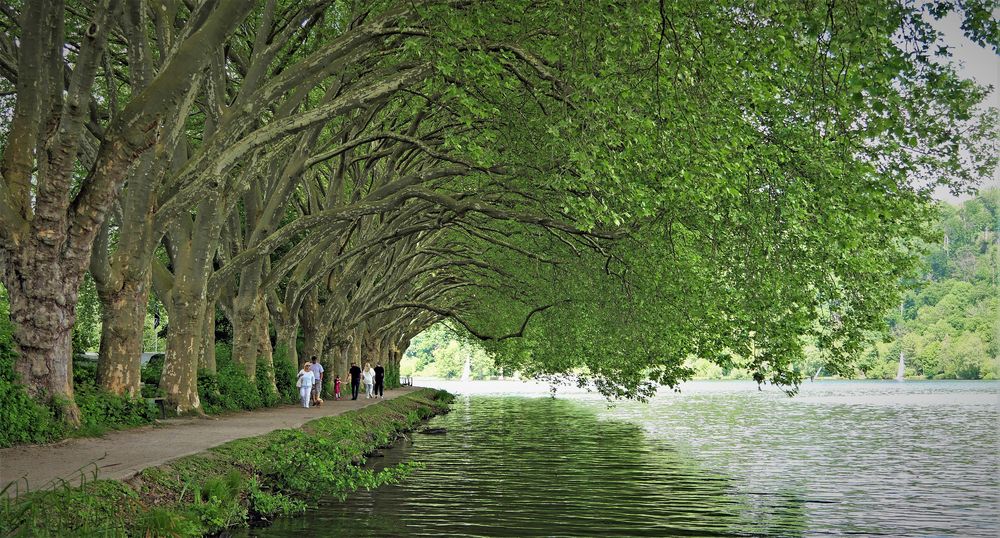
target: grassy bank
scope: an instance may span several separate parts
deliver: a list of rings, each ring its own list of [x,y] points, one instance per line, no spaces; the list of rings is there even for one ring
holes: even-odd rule
[[[274,431],[266,435],[236,440],[192,456],[184,457],[162,466],[150,468],[123,482],[91,478],[50,491],[33,492],[13,500],[0,500],[0,536],[197,536],[216,533],[228,527],[246,525],[254,521],[301,513],[311,499],[319,495],[346,495],[359,488],[372,488],[398,479],[410,470],[404,465],[376,473],[363,466],[365,455],[392,442],[400,435],[435,414],[445,411],[452,398],[447,392],[426,389],[340,415],[312,420],[299,429]]]

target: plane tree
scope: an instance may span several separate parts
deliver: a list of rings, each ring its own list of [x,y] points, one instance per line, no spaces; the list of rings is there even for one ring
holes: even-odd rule
[[[132,10],[121,2],[109,0],[91,3],[57,1],[5,3],[0,15],[4,29],[0,59],[3,77],[17,96],[9,125],[5,121],[0,178],[0,277],[10,296],[10,311],[18,353],[15,366],[30,394],[43,399],[56,399],[67,422],[77,423],[80,415],[72,399],[71,338],[78,288],[89,262],[92,243],[107,216],[134,160],[170,133],[174,113],[191,94],[190,82],[209,61],[202,52],[220,47],[250,8],[248,3],[234,0],[204,3],[191,10],[172,5],[176,18],[166,8],[149,26],[128,18]],[[118,96],[117,103],[101,102],[111,97],[101,89],[105,81],[114,86],[116,74],[107,64],[123,26],[126,34],[133,22],[144,31],[155,30],[172,34],[171,47],[156,51],[161,58],[156,69],[147,71],[140,86]],[[132,47],[133,57],[154,52]]]

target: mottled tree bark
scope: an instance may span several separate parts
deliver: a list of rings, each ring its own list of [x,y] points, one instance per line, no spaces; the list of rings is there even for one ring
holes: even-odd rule
[[[166,357],[160,385],[171,408],[180,413],[201,410],[197,387],[197,371],[204,339],[205,322],[204,317],[214,303],[208,299],[207,281],[211,273],[213,256],[217,249],[219,235],[222,224],[220,216],[223,210],[215,197],[208,197],[198,204],[196,218],[178,223],[170,233],[169,249],[173,267],[173,282],[166,301],[170,317]]]
[[[113,290],[98,284],[98,293],[102,308],[102,325],[98,369],[98,383],[104,389],[114,394],[134,396],[138,395],[140,386],[141,354],[143,347],[143,336],[146,311],[149,295],[149,273],[145,272],[140,280],[126,279],[118,290]]]
[[[303,330],[304,343],[302,356],[300,358],[302,362],[310,361],[312,357],[317,357],[320,361],[322,358],[324,343],[329,329],[325,325],[318,323],[318,316],[311,316],[303,312],[304,315],[300,318]]]
[[[204,322],[202,336],[202,343],[199,358],[198,368],[211,373],[216,373],[217,369],[215,345],[216,347],[215,328],[215,304],[211,302],[207,305],[204,315]]]
[[[11,291],[11,279],[6,281],[10,295],[10,318],[14,325],[14,338],[18,346],[19,359],[15,361],[15,369],[30,395],[42,401],[51,401],[58,407],[63,418],[71,424],[79,424],[79,410],[75,404],[72,382],[72,329],[75,319],[76,289],[54,273],[58,273],[58,265],[49,265],[47,269],[40,267],[34,274],[39,281],[23,285]],[[12,283],[22,283],[21,278]]]
[[[333,364],[334,364],[334,371],[344,377],[344,373],[348,371],[350,364],[350,344],[344,342],[337,346],[338,353]]]
[[[171,409],[178,413],[200,411],[201,406],[197,388],[197,367],[203,341],[204,317],[204,297],[198,295],[197,290],[181,289],[175,284],[172,296],[166,356],[160,384],[162,390]]]
[[[263,260],[258,260],[243,269],[240,274],[239,286],[236,294],[233,298],[233,358],[236,363],[241,365],[249,378],[254,379],[256,375],[256,365],[259,355],[261,345],[260,326],[262,315],[266,326],[266,306],[260,288],[261,275]]]
[[[93,108],[94,81],[105,54],[108,31],[120,14],[119,1],[96,2],[80,10],[91,16],[87,25],[72,21],[77,42],[67,44],[67,12],[63,2],[26,2],[8,12],[20,11],[21,32],[17,57],[16,105],[0,161],[0,277],[11,295],[11,315],[18,352],[16,368],[31,395],[56,400],[68,424],[79,424],[79,412],[72,398],[71,332],[75,314],[76,292],[90,259],[91,247],[123,185],[129,165],[159,138],[161,118],[176,113],[177,104],[190,89],[192,75],[201,71],[209,57],[203,51],[216,49],[254,5],[240,0],[222,0],[198,19],[199,31],[187,32],[149,86],[133,88],[128,103],[112,114],[112,120],[96,142],[86,128],[101,107]],[[114,375],[104,377],[114,385],[125,387],[132,383],[124,373],[119,384]],[[70,67],[65,51],[75,50]]]
[[[273,348],[270,336],[270,327],[268,311],[262,300],[258,302],[259,313],[256,317],[256,327],[254,332],[256,336],[256,353],[255,370],[254,379],[256,376],[257,366],[262,367],[267,373],[267,379],[275,391],[277,390],[274,373],[273,360]]]
[[[298,365],[297,346],[298,326],[290,323],[276,325],[278,347],[284,348],[285,359],[291,363],[293,367]]]

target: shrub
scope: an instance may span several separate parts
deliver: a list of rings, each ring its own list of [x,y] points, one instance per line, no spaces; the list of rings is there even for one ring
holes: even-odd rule
[[[74,355],[73,362],[73,379],[74,389],[88,384],[95,385],[97,378],[97,362],[88,359],[79,355]]]
[[[266,519],[304,513],[307,505],[302,501],[280,493],[265,491],[262,487],[258,478],[254,475],[249,482],[249,492],[250,510],[257,518]]]
[[[164,354],[157,354],[152,356],[148,362],[142,366],[141,373],[141,379],[145,386],[157,387],[159,385],[165,358]]]
[[[130,398],[126,396],[118,396],[107,392],[91,384],[80,386],[76,393],[76,401],[81,413],[81,427],[86,428],[85,432],[91,432],[95,429],[131,427],[151,423],[157,416],[157,410],[143,398]]]
[[[202,534],[200,525],[183,514],[162,507],[155,507],[140,516],[134,528],[136,536],[195,536]]]
[[[106,480],[91,480],[85,475],[80,478],[85,482],[79,488],[65,481],[48,490],[39,491],[20,496],[15,501],[0,497],[0,536],[127,536],[127,522],[141,515],[143,508],[135,491],[122,482]]]
[[[211,373],[204,370],[199,370],[198,379],[199,397],[206,413],[217,413],[225,411],[250,410],[262,407],[263,403],[258,385],[250,380],[241,366],[233,362],[228,353],[217,355],[217,373]]]
[[[235,470],[222,477],[211,477],[200,486],[194,487],[193,503],[188,509],[188,513],[201,524],[202,533],[214,532],[232,526],[246,523],[248,516],[248,511],[242,500],[245,496],[247,482],[241,474]]]
[[[284,346],[278,346],[274,352],[273,359],[276,386],[282,402],[285,403],[294,403],[298,402],[298,391],[295,386],[295,382],[297,377],[297,368],[288,360],[287,351]]]

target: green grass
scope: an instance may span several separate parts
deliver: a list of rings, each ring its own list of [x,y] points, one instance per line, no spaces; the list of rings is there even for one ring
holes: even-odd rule
[[[427,418],[445,411],[452,398],[447,392],[426,389],[337,416],[320,418],[306,423],[301,429],[279,430],[260,436],[236,440],[212,449],[145,470],[125,482],[92,479],[80,484],[63,484],[51,490],[30,493],[13,500],[0,500],[0,536],[199,536],[255,521],[297,514],[305,510],[304,496],[329,495],[344,497],[360,488],[372,488],[401,479],[412,469],[407,464],[375,472],[363,466],[365,453],[386,445]]]

